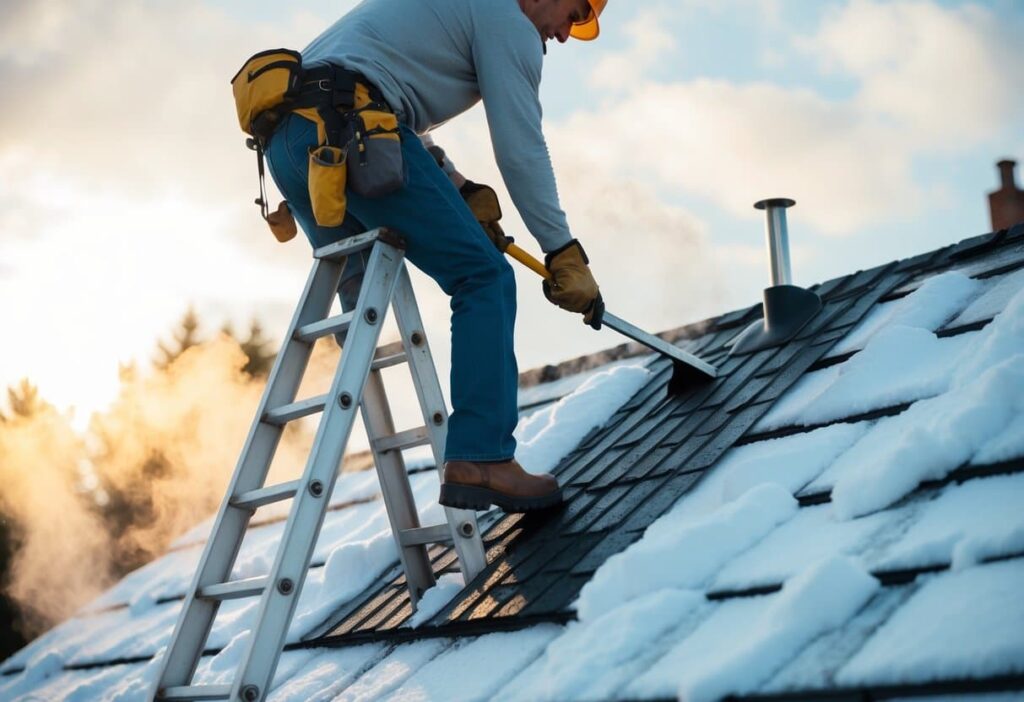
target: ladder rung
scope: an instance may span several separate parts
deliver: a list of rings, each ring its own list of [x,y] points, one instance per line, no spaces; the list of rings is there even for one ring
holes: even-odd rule
[[[232,685],[192,685],[190,686],[178,686],[163,688],[157,696],[157,700],[210,700],[229,699],[231,692]]]
[[[400,535],[400,541],[403,546],[411,546],[424,544],[443,543],[452,541],[450,528],[448,524],[439,524],[431,526],[401,530]]]
[[[203,599],[225,600],[238,599],[262,594],[268,579],[264,576],[260,576],[236,581],[211,585],[199,589],[196,596]]]
[[[393,435],[381,437],[372,442],[374,450],[381,453],[397,449],[403,449],[428,444],[430,439],[427,428],[425,426],[400,432]]]
[[[307,416],[324,410],[327,400],[327,395],[325,394],[303,400],[269,410],[264,414],[263,421],[275,425],[282,425],[292,420]]]
[[[231,500],[231,505],[238,508],[254,510],[271,503],[292,498],[299,489],[300,481],[295,480],[289,482],[250,491],[240,494]]]
[[[371,366],[371,370],[378,370],[396,365],[405,362],[407,358],[401,341],[397,341],[380,347],[376,350],[374,359]]]
[[[296,329],[294,336],[295,339],[306,342],[310,342],[328,335],[345,332],[351,324],[353,317],[353,312],[349,312],[335,316],[316,322],[304,325]]]

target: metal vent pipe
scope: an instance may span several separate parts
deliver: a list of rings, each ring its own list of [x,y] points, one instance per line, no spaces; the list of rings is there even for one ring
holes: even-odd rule
[[[730,354],[735,355],[753,352],[781,345],[792,339],[822,308],[821,299],[815,293],[793,285],[788,239],[786,209],[795,205],[795,201],[787,198],[773,198],[759,201],[753,206],[766,212],[766,239],[770,263],[771,285],[763,291],[762,319],[753,323],[735,338]]]
[[[783,198],[774,198],[759,201],[754,205],[757,209],[766,210],[766,237],[770,264],[771,286],[792,285],[792,274],[788,240],[788,230],[786,216],[786,209],[796,204],[794,200]]]

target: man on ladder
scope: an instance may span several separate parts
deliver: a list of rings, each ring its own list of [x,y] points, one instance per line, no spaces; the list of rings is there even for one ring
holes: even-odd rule
[[[406,257],[433,279],[452,299],[451,415],[448,430],[441,503],[452,508],[487,509],[492,503],[510,512],[547,508],[562,501],[561,490],[554,476],[529,474],[514,460],[518,373],[513,344],[516,304],[514,275],[501,253],[481,233],[481,224],[500,217],[492,189],[466,181],[437,147],[429,149],[418,137],[483,100],[497,162],[508,190],[530,232],[542,246],[553,282],[544,286],[550,301],[591,321],[602,302],[583,248],[571,235],[557,196],[555,180],[542,130],[539,85],[547,40],[594,39],[598,34],[598,18],[608,0],[366,0],[334,24],[301,53],[306,74],[301,101],[318,92],[336,96],[347,81],[387,106],[398,118],[404,174],[402,186],[385,196],[367,197],[347,188],[347,213],[339,226],[320,226],[310,199],[310,151],[323,141],[323,127],[295,112],[285,116],[267,143],[267,161],[274,180],[315,249],[374,227],[390,227],[406,239]],[[340,289],[343,305],[353,307],[362,275],[362,259],[350,255]],[[349,185],[357,155],[349,150]]]

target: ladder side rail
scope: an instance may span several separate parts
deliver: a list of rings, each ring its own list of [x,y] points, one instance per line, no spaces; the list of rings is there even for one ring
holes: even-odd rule
[[[436,583],[426,548],[422,545],[407,545],[402,543],[402,533],[406,530],[420,528],[418,512],[409,481],[404,459],[400,449],[378,450],[375,440],[381,437],[395,435],[395,427],[386,395],[383,379],[379,370],[371,372],[366,385],[361,406],[363,419],[373,452],[374,462],[393,536],[405,574],[414,609],[422,594]]]
[[[309,567],[347,442],[354,424],[355,416],[370,369],[382,325],[389,306],[403,257],[403,251],[378,240],[369,259],[362,289],[355,310],[355,315],[329,395],[330,399],[320,423],[302,479],[303,489],[296,494],[268,579],[269,584],[261,597],[256,622],[251,632],[232,687],[232,698],[260,700],[266,698]]]
[[[150,699],[155,699],[161,688],[189,686],[219,607],[219,601],[196,598],[196,594],[202,587],[228,581],[252,513],[247,510],[233,508],[230,503],[236,495],[262,487],[283,429],[260,421],[268,408],[287,403],[294,399],[312,351],[312,345],[294,341],[294,332],[300,326],[327,314],[341,278],[342,266],[335,261],[315,260],[290,325],[286,339],[269,375],[258,409],[215,520],[162,662]]]
[[[443,481],[443,466],[447,436],[448,414],[444,397],[442,392],[407,268],[402,266],[393,301],[395,313],[413,381],[431,442],[440,481]],[[487,566],[486,556],[475,511],[445,507],[445,512],[466,585]]]

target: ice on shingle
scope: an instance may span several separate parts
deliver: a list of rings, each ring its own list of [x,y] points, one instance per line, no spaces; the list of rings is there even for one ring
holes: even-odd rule
[[[888,511],[854,520],[837,520],[830,504],[802,508],[794,518],[782,524],[751,549],[733,559],[719,574],[710,590],[738,590],[756,586],[780,583],[802,571],[813,563],[835,555],[857,556],[870,546],[880,533],[890,529],[897,516]]]
[[[248,631],[237,635],[229,644],[214,656],[206,656],[201,659],[193,679],[193,685],[229,685],[233,683],[249,640]],[[300,649],[296,650],[283,651],[277,664],[271,689],[275,689],[294,676],[311,660],[316,656],[317,652],[311,649]]]
[[[113,614],[95,617],[91,627],[92,635],[86,640],[77,642],[68,658],[68,664],[79,664],[133,657],[151,656],[169,640],[182,603],[175,602],[152,608],[140,617],[132,617],[130,610],[120,610]]]
[[[196,546],[170,552],[158,559],[142,566],[126,576],[86,607],[83,612],[87,613],[114,606],[126,604],[135,599],[142,593],[155,600],[160,598],[181,595],[190,583],[202,553],[201,547]]]
[[[371,499],[381,494],[375,471],[361,471],[338,474],[330,503],[332,507],[356,501]],[[180,548],[205,542],[209,536],[216,515],[213,515],[171,542],[171,548]],[[291,508],[292,500],[285,500],[261,507],[254,519],[256,523],[268,520],[285,519]]]
[[[650,526],[641,539],[603,563],[580,593],[577,610],[582,621],[592,620],[630,600],[663,588],[687,589],[700,587],[720,570],[725,563],[760,540],[776,526],[792,517],[797,510],[797,501],[783,488],[774,484],[766,484],[752,489],[736,500],[721,507],[703,518],[688,522],[677,514],[666,514]]]
[[[624,365],[593,375],[566,397],[520,422],[515,433],[518,443],[516,458],[531,473],[548,473],[593,429],[605,423],[612,414],[635,394],[648,380],[651,372],[635,362],[631,365]]]
[[[976,465],[983,465],[1007,461],[1024,457],[1024,413],[1019,413],[1004,429],[983,443],[970,462]]]
[[[958,554],[961,565],[970,565],[972,561],[1024,552],[1024,474],[971,480],[961,485],[950,485],[935,499],[923,505],[918,518],[901,538],[887,549],[873,566],[884,570],[950,564]]]
[[[1024,599],[1021,595],[1024,578],[1024,561],[1017,559],[937,575],[929,578],[903,607],[899,608],[837,675],[836,681],[843,685],[922,683],[940,679],[974,678],[1024,673]]]
[[[363,674],[333,698],[334,702],[367,702],[386,699],[410,677],[449,646],[451,641],[443,639],[428,639],[396,647],[392,652]]]
[[[710,702],[732,694],[747,694],[756,690],[815,638],[842,625],[859,611],[874,595],[881,584],[848,558],[834,557],[818,563],[786,583],[781,593],[759,617],[751,622],[748,631],[731,646],[722,647],[703,667],[689,667],[680,671],[679,696],[688,702]]]
[[[772,405],[770,410],[752,426],[750,432],[764,432],[783,427],[803,424],[801,417],[802,412],[811,401],[822,394],[839,376],[840,366],[836,365],[813,372],[806,373]]]
[[[613,690],[609,674],[634,660],[667,632],[694,628],[712,607],[700,592],[664,589],[638,598],[610,611],[591,621],[570,623],[561,635],[549,645],[535,674],[517,686],[503,691],[501,697],[509,702],[529,702],[546,700],[589,699],[603,699]]]
[[[400,687],[389,694],[387,699],[396,702],[432,702],[436,700],[447,702],[470,702],[493,699],[496,692],[517,672],[535,659],[549,642],[561,631],[560,627],[548,625],[534,627],[512,632],[495,633],[469,640],[459,641],[410,676]]]
[[[291,624],[289,640],[300,638],[326,619],[335,610],[371,585],[380,575],[398,560],[397,548],[391,533],[387,530],[378,533],[370,539],[341,545],[331,552],[323,568],[310,570],[308,574]]]
[[[985,289],[982,295],[975,300],[957,317],[948,324],[949,328],[971,324],[991,319],[1005,309],[1008,303],[1020,290],[1024,289],[1024,269],[983,280]]]
[[[113,700],[122,699],[118,693],[124,686],[124,681],[137,674],[144,665],[115,665],[96,669],[77,671],[66,671],[41,680],[31,682],[17,679],[10,681],[0,678],[0,698],[9,702],[41,702],[45,700],[59,700],[63,702],[94,702],[98,700]]]
[[[871,421],[849,424],[838,424],[783,438],[767,440],[729,449],[690,493],[686,494],[672,509],[680,518],[693,519],[702,517],[754,487],[768,483],[779,484],[794,495],[818,477],[832,462],[865,434],[871,426]]]
[[[888,326],[908,326],[935,332],[960,313],[970,301],[974,300],[984,289],[984,284],[957,271],[951,271],[929,278],[922,286],[904,298],[876,306],[855,329],[830,350],[829,355],[839,355],[864,348],[867,342],[881,329]]]
[[[548,382],[541,383],[525,388],[518,389],[518,407],[527,408],[544,403],[553,402],[575,391],[591,378],[595,376],[623,366],[639,367],[645,367],[657,356],[649,356],[625,359],[608,364],[592,370],[574,374]]]
[[[778,598],[779,594],[760,597],[738,598],[710,604],[710,613],[692,632],[686,631],[686,635],[668,647],[667,651],[645,671],[619,691],[619,696],[629,699],[658,697],[663,698],[677,696],[682,671],[702,669],[712,665],[726,650],[734,647],[748,635],[752,622],[757,621]]]
[[[315,655],[305,660],[304,665],[285,680],[270,694],[268,702],[328,702],[353,682],[371,662],[380,657],[386,648],[384,644],[368,644],[337,649],[320,649],[312,651]]]
[[[414,628],[419,626],[430,619],[455,597],[465,585],[462,573],[447,573],[438,578],[436,584],[424,592],[417,606],[416,612],[406,625]]]
[[[922,481],[940,479],[971,459],[983,444],[1009,425],[1014,416],[1024,410],[1024,353],[987,370],[974,382],[950,391],[938,397],[917,402],[902,414],[878,425],[837,461],[835,468],[839,476],[832,491],[832,499],[839,517],[849,518],[870,513],[892,504],[916,488]]]
[[[819,637],[786,664],[760,691],[768,694],[798,690],[820,690],[834,687],[834,674],[862,647],[864,643],[914,592],[915,586],[881,587],[866,606],[843,625]]]
[[[958,383],[957,378],[977,377],[979,371],[990,365],[995,354],[1004,356],[1007,342],[1020,336],[1004,321],[1002,335],[993,342],[999,347],[987,351],[981,347],[979,334],[992,335],[988,327],[983,332],[938,339],[932,331],[955,305],[944,305],[931,299],[930,293],[927,300],[940,312],[933,314],[925,307],[909,307],[905,314],[890,313],[881,315],[884,323],[872,329],[865,348],[845,363],[806,375],[791,388],[754,427],[754,431],[766,431],[787,425],[810,425],[837,420],[877,409],[939,395]],[[961,304],[977,292],[976,282],[951,273],[931,293],[946,287],[962,288],[957,298]],[[1000,317],[1015,316],[1012,300]],[[926,290],[927,285],[901,302],[910,303],[916,294]]]
[[[798,413],[797,423],[808,425],[832,421],[940,394],[948,388],[951,374],[960,355],[970,342],[970,335],[940,339],[929,331],[914,327],[894,326],[885,328],[876,334],[862,351],[840,366],[836,379]]]

